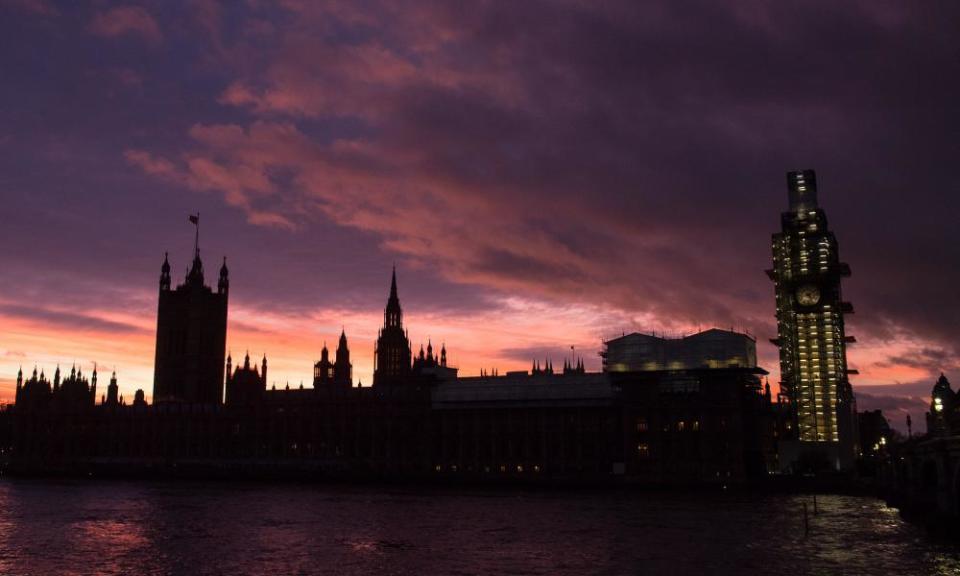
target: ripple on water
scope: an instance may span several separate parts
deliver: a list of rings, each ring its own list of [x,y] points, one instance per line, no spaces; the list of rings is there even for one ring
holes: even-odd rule
[[[810,518],[811,535],[803,535],[802,505],[812,499],[800,496],[753,496],[738,494],[609,493],[600,491],[560,493],[508,492],[403,491],[317,486],[223,486],[121,482],[53,483],[0,480],[0,574],[55,574],[425,574],[682,574],[694,572],[717,574],[960,574],[958,548],[931,541],[878,500],[841,496],[818,496],[818,514]]]

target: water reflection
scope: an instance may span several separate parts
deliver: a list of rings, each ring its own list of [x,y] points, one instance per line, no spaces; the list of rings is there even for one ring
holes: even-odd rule
[[[595,574],[708,572],[715,574],[954,574],[960,572],[958,549],[930,541],[921,530],[902,522],[897,512],[872,499],[836,496],[818,497],[817,515],[810,515],[810,536],[804,536],[802,507],[812,499],[798,496],[751,496],[732,494],[464,492],[442,491],[437,493],[314,486],[178,485],[139,483],[43,483],[0,480],[0,574],[423,574]]]

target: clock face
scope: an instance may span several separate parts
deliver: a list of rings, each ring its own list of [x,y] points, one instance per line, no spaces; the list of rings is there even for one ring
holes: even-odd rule
[[[817,286],[809,284],[798,287],[796,291],[796,298],[798,303],[805,306],[809,306],[817,304],[820,299],[820,292]]]

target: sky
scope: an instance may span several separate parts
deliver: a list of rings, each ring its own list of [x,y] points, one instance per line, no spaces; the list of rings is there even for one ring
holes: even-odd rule
[[[310,385],[313,361],[346,330],[358,380],[372,381],[373,349],[394,263],[412,344],[443,343],[462,374],[529,368],[534,356],[560,363],[574,351],[597,371],[601,339],[634,330],[680,335],[711,326],[745,330],[757,336],[760,363],[777,379],[773,285],[762,272],[771,265],[770,239],[787,204],[786,170],[817,169],[820,201],[853,273],[842,289],[857,311],[846,322],[858,342],[847,350],[860,409],[881,409],[901,429],[908,411],[921,429],[931,387],[941,371],[960,384],[960,244],[954,239],[960,205],[957,159],[960,148],[960,4],[951,1],[741,2],[524,1],[425,2],[292,0],[107,2],[101,1],[0,0],[0,267],[6,278],[0,296],[0,399],[10,402],[17,368],[71,366],[117,372],[122,395],[151,389],[159,270],[166,251],[178,281],[192,258],[193,230],[186,215],[201,214],[200,247],[210,281],[225,256],[231,273],[228,347],[234,358],[268,355],[271,384]]]

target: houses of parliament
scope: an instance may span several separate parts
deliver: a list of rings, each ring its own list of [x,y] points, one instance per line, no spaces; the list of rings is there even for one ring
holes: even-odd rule
[[[347,333],[342,331],[333,354],[325,345],[312,366],[312,387],[268,387],[268,357],[235,359],[226,353],[230,276],[225,258],[212,285],[208,283],[198,243],[194,247],[191,267],[175,286],[166,254],[160,269],[152,403],[140,389],[129,402],[119,395],[115,374],[105,392],[99,392],[96,369],[88,378],[75,368],[63,379],[58,368],[51,382],[43,372],[17,378],[16,404],[0,421],[0,439],[8,438],[11,471],[92,474],[287,476],[314,478],[401,478],[668,483],[739,483],[789,468],[782,446],[793,446],[792,459],[809,458],[811,451],[824,452],[841,467],[856,448],[848,412],[855,407],[846,377],[843,324],[838,278],[847,270],[836,258],[836,243],[816,202],[815,176],[809,171],[787,174],[791,211],[783,215],[784,232],[774,236],[774,270],[782,372],[781,394],[774,400],[758,364],[754,336],[715,328],[674,340],[635,332],[603,342],[603,371],[588,373],[581,358],[569,358],[556,372],[551,361],[534,360],[531,369],[462,377],[447,361],[446,342],[437,351],[431,342],[414,354],[404,322],[396,271],[392,273],[374,353],[374,375],[371,387],[355,384]]]

